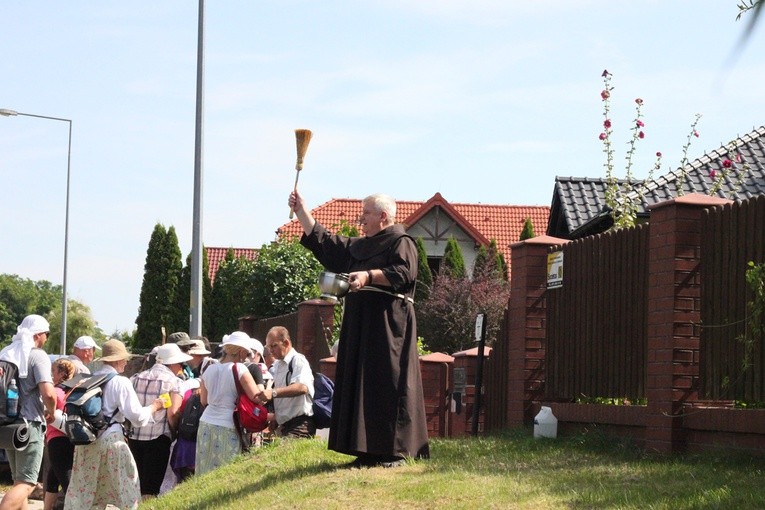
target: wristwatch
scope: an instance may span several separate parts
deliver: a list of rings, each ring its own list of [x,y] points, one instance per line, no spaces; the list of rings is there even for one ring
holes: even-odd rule
[[[278,398],[277,397],[277,390],[278,389],[274,388],[272,390],[272,399]]]

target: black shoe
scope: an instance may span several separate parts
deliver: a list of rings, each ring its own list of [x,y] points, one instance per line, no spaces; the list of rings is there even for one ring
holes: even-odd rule
[[[357,458],[343,466],[349,469],[360,469],[372,467],[376,464],[373,460],[367,457],[357,457]]]

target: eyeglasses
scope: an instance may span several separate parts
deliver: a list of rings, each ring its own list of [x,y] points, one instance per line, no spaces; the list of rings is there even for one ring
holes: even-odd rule
[[[44,334],[47,336],[50,336],[50,332],[48,331],[41,333]]]

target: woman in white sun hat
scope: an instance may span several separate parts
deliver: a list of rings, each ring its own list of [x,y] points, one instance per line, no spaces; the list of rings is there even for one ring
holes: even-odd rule
[[[180,390],[182,381],[177,374],[183,371],[182,364],[193,358],[182,352],[180,347],[174,343],[168,343],[157,347],[155,364],[149,369],[131,376],[131,381],[141,403],[145,406],[161,395],[169,395],[170,406],[154,414],[154,423],[132,428],[128,442],[138,468],[142,497],[145,499],[159,494],[170,456],[173,436],[177,426],[182,398]]]
[[[222,343],[223,355],[219,364],[210,365],[202,375],[200,387],[201,401],[206,407],[200,419],[196,447],[196,474],[202,474],[229,462],[241,451],[240,440],[233,420],[238,394],[232,373],[234,364],[236,364],[239,380],[244,391],[251,400],[257,401],[257,397],[261,392],[247,368],[243,363],[255,348],[253,340],[245,332],[237,331],[229,335],[224,335]]]

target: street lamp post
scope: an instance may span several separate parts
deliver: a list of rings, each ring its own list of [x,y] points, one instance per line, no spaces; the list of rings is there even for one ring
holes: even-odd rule
[[[68,257],[69,220],[70,190],[71,148],[72,136],[72,120],[63,118],[24,113],[8,109],[0,109],[0,116],[25,116],[58,121],[67,122],[69,126],[67,165],[66,188],[65,224],[64,247],[63,282],[62,287],[63,293],[62,304],[61,327],[60,354],[65,355],[66,351],[67,317],[67,279]]]

